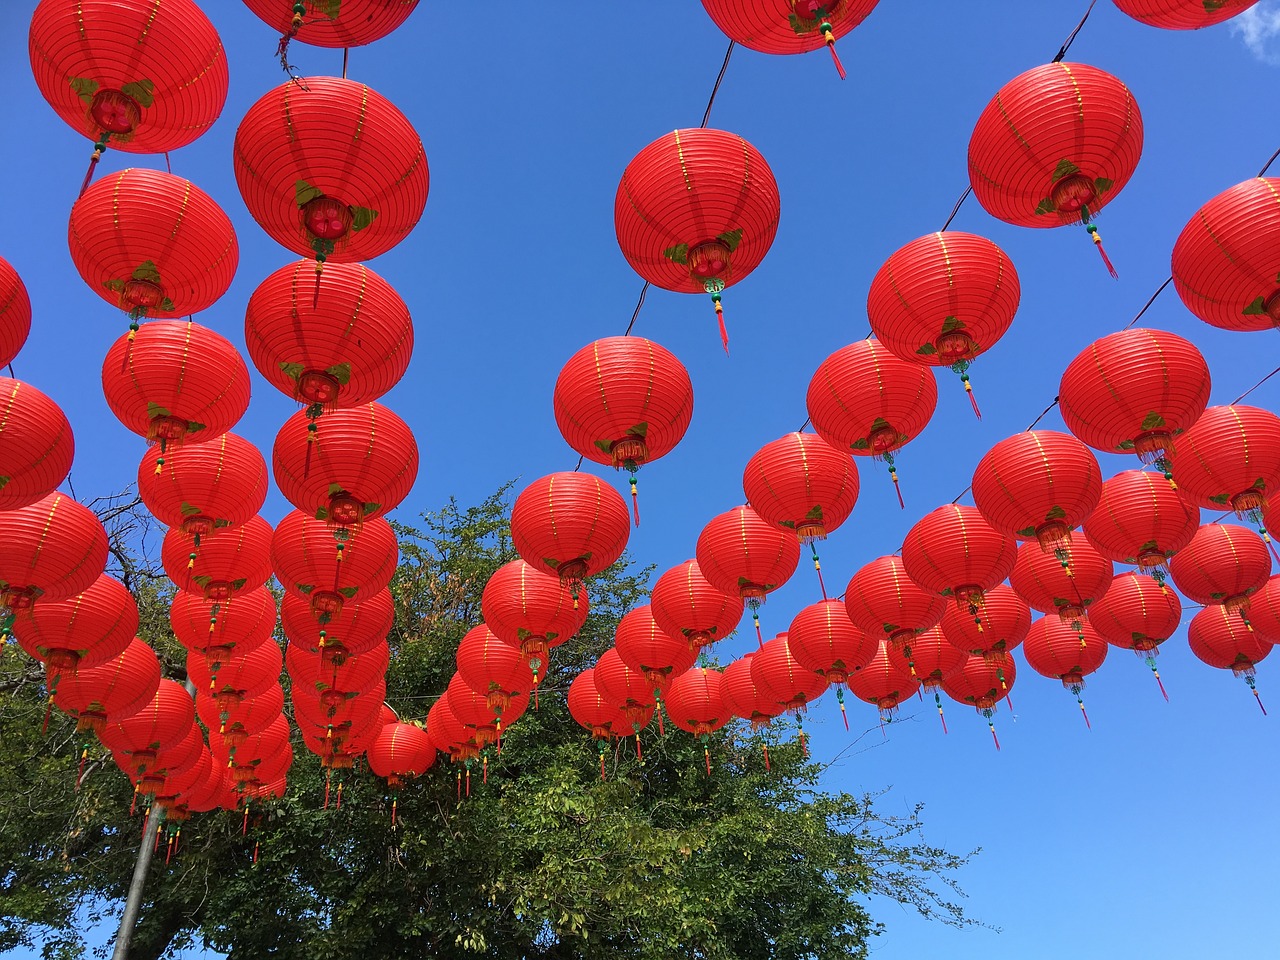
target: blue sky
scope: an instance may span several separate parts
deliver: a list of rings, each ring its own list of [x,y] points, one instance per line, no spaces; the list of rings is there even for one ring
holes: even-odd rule
[[[727,44],[695,1],[653,0],[643,4],[513,5],[480,16],[426,1],[396,35],[350,54],[350,74],[396,102],[420,131],[431,167],[431,196],[411,238],[370,265],[393,284],[413,309],[418,343],[407,378],[384,399],[413,427],[423,456],[417,486],[397,516],[407,520],[453,496],[471,503],[516,476],[527,481],[577,462],[555,428],[550,397],[559,366],[588,340],[624,331],[641,285],[618,251],[612,228],[613,193],[626,162],[661,133],[698,124]],[[1280,842],[1266,803],[1277,794],[1277,717],[1263,718],[1241,681],[1196,662],[1184,645],[1188,617],[1160,660],[1171,701],[1166,704],[1138,658],[1116,650],[1085,692],[1094,729],[1087,731],[1069,694],[1024,668],[1015,689],[1016,716],[1001,709],[999,754],[977,715],[951,704],[944,737],[929,704],[908,708],[886,736],[870,733],[826,772],[828,786],[857,792],[888,787],[886,811],[925,801],[928,839],[955,849],[984,848],[963,878],[972,914],[1004,931],[951,931],[886,903],[873,904],[887,931],[873,946],[882,960],[945,953],[950,957],[1202,956],[1244,952],[1280,939],[1271,870]],[[723,356],[707,299],[652,290],[635,329],[680,356],[695,384],[694,420],[680,447],[642,473],[643,526],[631,536],[631,555],[662,570],[690,556],[703,523],[742,500],[741,470],[755,449],[804,423],[807,381],[823,356],[866,333],[865,294],[875,269],[897,246],[940,227],[965,186],[968,133],[986,101],[1011,77],[1051,58],[1088,3],[886,1],[839,46],[849,79],[840,83],[825,53],[777,58],[736,49],[712,112],[712,125],[744,135],[767,157],[782,189],[782,219],[774,247],[757,272],[724,296],[734,355]],[[1246,22],[1188,34],[1161,31],[1135,23],[1101,0],[1069,56],[1113,72],[1131,87],[1143,114],[1147,140],[1137,174],[1098,222],[1121,279],[1110,279],[1081,229],[1020,230],[995,221],[970,199],[952,226],[991,237],[1007,251],[1022,277],[1022,306],[1009,334],[970,371],[985,418],[976,422],[957,382],[942,374],[938,410],[926,432],[897,458],[907,507],[900,511],[882,468],[862,460],[862,496],[852,518],[820,550],[833,594],[867,559],[896,550],[912,522],[965,489],[975,464],[990,445],[1029,424],[1054,397],[1063,366],[1092,339],[1123,327],[1167,276],[1173,239],[1200,203],[1254,173],[1280,144],[1273,122],[1280,56],[1280,2],[1264,0]],[[127,321],[81,283],[66,250],[66,219],[91,150],[41,100],[29,73],[24,35],[33,0],[18,0],[0,37],[0,74],[11,119],[3,163],[10,192],[1,252],[24,276],[36,311],[32,335],[14,370],[62,404],[76,432],[75,490],[83,501],[133,482],[143,443],[111,417],[99,390],[101,359]],[[252,102],[281,81],[273,33],[238,2],[206,5],[230,52],[231,90],[223,117],[206,136],[170,157],[174,168],[220,200],[240,234],[241,266],[229,294],[199,318],[243,348],[243,305],[262,278],[295,258],[260,232],[238,196],[230,160],[235,127]],[[1193,339],[1211,363],[1214,403],[1228,403],[1275,367],[1276,336],[1216,331],[1192,317],[1169,289],[1142,321]],[[269,455],[276,428],[297,408],[255,375],[253,405],[237,429]],[[776,632],[819,594],[805,563],[763,609],[765,631]],[[817,758],[832,758],[849,744],[833,703],[821,703],[810,723]],[[291,59],[304,74],[338,73],[342,53],[294,45]],[[1280,710],[1280,671],[1269,661],[1258,670],[1261,696]],[[101,172],[164,160],[107,152]],[[1280,377],[1250,396],[1257,405],[1280,409]],[[854,732],[876,724],[873,711],[852,707]],[[274,523],[288,508],[274,490],[263,513]],[[724,643],[724,658],[755,646],[746,635]],[[1135,464],[1102,457],[1104,476]],[[1055,411],[1041,425],[1063,429]]]

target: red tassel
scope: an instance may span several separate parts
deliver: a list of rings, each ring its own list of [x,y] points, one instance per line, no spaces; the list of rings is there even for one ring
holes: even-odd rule
[[[466,795],[469,799],[471,792],[471,772],[469,766],[466,771]]]
[[[767,744],[762,744],[764,761],[766,772],[771,772],[771,766],[768,748]]]
[[[242,824],[242,836],[247,835],[247,828],[249,817],[249,808],[246,804]]]
[[[944,735],[948,735],[948,729],[946,723],[943,709],[940,698],[937,692],[935,690],[935,700]]]
[[[1170,701],[1168,695],[1164,687],[1158,671],[1153,669],[1153,673],[1154,675],[1160,690],[1166,702]]]
[[[600,762],[600,774],[602,783],[606,781],[606,774],[605,755],[602,751],[599,756]]]
[[[993,724],[989,720],[989,725],[995,746],[995,747],[999,752],[1001,749],[1000,743]]]
[[[109,134],[104,134],[101,140],[95,143],[95,148],[91,156],[87,170],[81,185],[78,197],[82,197],[92,180],[95,169],[106,146],[106,139]]]
[[[1087,228],[1092,239],[1108,271],[1113,279],[1118,279],[1118,274],[1108,256],[1104,248],[1096,226],[1089,224]]]
[[[839,76],[841,80],[846,80],[846,74],[835,48],[835,39],[830,24],[823,23],[823,28],[826,43]]]
[[[336,796],[336,804],[335,809],[340,812],[341,806],[344,782],[340,780]]]
[[[1266,530],[1264,529],[1260,531],[1263,538],[1267,544],[1277,564],[1280,564],[1280,552],[1278,552],[1274,543]]]
[[[843,700],[840,700],[839,705],[842,716],[842,719],[847,733],[850,729],[846,709]]]
[[[630,481],[630,491],[632,500],[634,523],[637,528],[640,526],[640,515],[638,505],[637,482],[633,476]]]
[[[172,852],[173,852],[173,843],[171,838],[166,845],[166,854],[165,863],[167,867],[170,864]]]
[[[484,757],[482,761],[482,783],[487,785],[488,758]]]
[[[827,601],[828,597],[818,555],[816,551],[816,547],[812,542],[810,543],[814,566],[819,582],[823,600]]]
[[[255,866],[258,861],[259,855],[259,844],[256,840],[253,853],[252,862]]]
[[[968,377],[963,378],[964,387],[968,395],[974,413],[978,420],[982,420],[982,415]]]
[[[758,641],[759,647],[763,649],[763,642],[761,628],[757,610],[753,610],[753,619]]]
[[[890,473],[900,507],[900,509],[905,509],[905,503],[900,489],[898,475],[896,469],[890,464]]]
[[[704,754],[706,770],[706,775],[709,777],[711,773],[711,769],[709,753],[709,748],[704,747]]]
[[[393,797],[393,801],[391,811],[391,825],[394,830],[396,825],[397,813],[397,798]]]
[[[460,801],[462,797],[462,772],[459,770],[457,774],[457,800]]]
[[[331,773],[326,774],[324,802],[323,809],[327,810],[329,805],[331,782]]]
[[[1255,687],[1252,691],[1259,706],[1264,716],[1267,716],[1267,712],[1264,705],[1262,703],[1259,695]]]
[[[75,788],[78,793],[81,785],[88,752],[86,746],[83,750],[79,761],[76,784]]]
[[[643,762],[643,757],[641,743],[641,739],[638,730],[635,735],[636,739],[636,752],[638,761]]]
[[[130,817],[134,816],[136,808],[136,803],[138,792],[136,784],[132,799],[129,814]]]
[[[656,709],[659,733],[660,737],[665,737],[665,732],[661,705],[660,702],[656,705]]]
[[[153,849],[153,854],[158,851],[160,838],[160,832],[157,828]]]
[[[1087,728],[1091,731],[1091,724],[1085,707],[1082,700],[1078,700],[1082,715],[1085,721]]]
[[[722,307],[719,294],[714,294],[713,300],[718,321],[720,338],[727,357],[729,354],[729,339],[724,319]]]

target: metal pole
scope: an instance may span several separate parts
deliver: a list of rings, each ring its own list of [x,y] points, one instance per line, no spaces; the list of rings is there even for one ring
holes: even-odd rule
[[[165,816],[163,808],[158,804],[154,804],[144,826],[141,842],[125,905],[111,960],[128,960],[130,948],[141,907],[146,877],[153,854],[158,829]]]

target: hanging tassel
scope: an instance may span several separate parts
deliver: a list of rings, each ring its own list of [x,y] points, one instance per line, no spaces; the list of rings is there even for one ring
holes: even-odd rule
[[[1166,702],[1170,701],[1168,695],[1164,687],[1160,676],[1158,670],[1154,656],[1149,654],[1146,658],[1147,665],[1149,666],[1156,680],[1160,690]]]
[[[1001,746],[992,721],[988,718],[989,729],[990,729],[997,752],[1001,750]]]
[[[139,325],[138,320],[142,312],[142,308],[138,308],[130,313],[130,320],[126,353],[122,358],[121,369],[121,373],[125,373],[128,371],[132,353],[132,349],[136,339],[136,335],[139,329]],[[162,440],[162,454],[164,451],[164,446]]]
[[[327,810],[329,805],[331,784],[331,770],[326,772],[325,790],[323,808],[323,809]]]
[[[846,72],[835,49],[835,39],[831,24],[824,21],[819,28],[823,34],[827,46],[829,50],[834,64],[841,80],[846,80]]]
[[[809,753],[807,745],[807,737],[803,729],[801,727],[798,732],[798,737],[802,751],[802,757],[806,759],[809,757]]]
[[[599,747],[600,775],[602,783],[606,781],[606,752],[607,748],[604,740],[599,740]]]
[[[173,842],[172,838],[169,838],[166,845],[166,853],[165,862],[166,866],[170,865],[173,848]]]
[[[637,760],[642,763],[644,762],[641,743],[641,740],[638,727],[635,729],[636,749]]]
[[[397,817],[397,798],[393,796],[393,800],[391,810],[391,825],[393,830],[395,829]]]
[[[1113,279],[1118,279],[1118,274],[1108,256],[1104,248],[1099,234],[1096,225],[1087,222],[1086,228],[1096,247],[1108,271]]]
[[[457,799],[460,803],[462,796],[462,773],[460,769],[457,773]]]
[[[970,379],[966,373],[961,373],[961,379],[970,401],[974,413],[977,419],[982,420],[982,415],[970,382]]]
[[[1254,696],[1263,715],[1266,716],[1267,712],[1264,705],[1262,703],[1256,687],[1254,678],[1250,676],[1251,677],[1246,677],[1246,682]]]
[[[1275,545],[1265,528],[1260,527],[1259,532],[1263,539],[1270,549],[1271,553],[1277,564],[1280,564],[1280,551],[1278,553]]]
[[[660,737],[665,737],[665,732],[663,718],[663,712],[661,699],[658,691],[655,688],[655,712],[657,716],[659,733]]]
[[[159,846],[160,842],[160,831],[157,829],[155,836],[155,839],[153,847],[153,854],[158,851]],[[149,818],[150,810],[148,807],[147,814]]]
[[[711,768],[709,751],[709,747],[704,746],[704,758],[705,762],[706,776],[710,778],[711,772]]]
[[[138,793],[138,786],[136,783],[129,812],[130,817],[134,816],[136,808],[136,804]]]
[[[762,745],[763,755],[766,772],[771,772],[771,766],[768,747],[767,743]]]
[[[820,563],[819,556],[816,550],[816,544],[812,541],[810,541],[812,556],[815,570],[817,574],[823,599],[825,602],[829,599],[825,588],[825,584]]]
[[[482,757],[482,783],[487,785],[488,756]]]
[[[758,608],[753,608],[753,619],[756,635],[757,633],[758,644],[761,649],[763,648],[762,632],[758,615]]]
[[[82,751],[79,762],[75,790],[79,791],[83,778],[84,770],[88,754],[87,746],[82,749]]]
[[[340,780],[336,794],[336,801],[335,810],[340,811],[341,809],[344,781]]]
[[[323,273],[324,258],[323,254],[317,254],[315,270],[315,279],[312,309],[314,310],[318,309],[318,301],[320,290],[322,273]]]
[[[723,348],[727,357],[729,354],[729,339],[724,319],[723,308],[721,302],[721,296],[719,292],[715,292],[711,294],[719,326],[719,332]]]
[[[466,788],[465,792],[467,797],[469,798],[471,794],[471,770],[469,764],[466,770]]]
[[[318,439],[318,426],[314,420],[308,423],[307,428],[308,433],[306,450],[304,462],[304,479],[308,478],[312,455],[312,450]]]
[[[81,198],[90,184],[96,167],[107,146],[111,133],[103,132],[99,140],[94,143],[94,149],[78,195]]]
[[[242,824],[242,836],[246,835],[249,817],[249,807],[246,803]]]
[[[259,857],[260,846],[258,841],[255,841],[254,851],[252,857],[252,862],[255,866],[257,864]]]
[[[884,459],[888,467],[900,507],[900,509],[905,509],[905,503],[900,488],[898,474],[891,455],[885,454]]]
[[[1088,716],[1087,711],[1079,694],[1077,692],[1077,700],[1083,717],[1088,729],[1091,730],[1091,723]]]
[[[947,735],[948,731],[942,705],[939,695],[935,689],[935,702],[944,734]]]
[[[638,528],[640,525],[640,515],[638,506],[637,479],[635,475],[630,475],[630,492],[632,500],[634,524]]]
[[[159,476],[162,474],[165,461],[164,457],[158,457],[154,472],[154,476]]]
[[[339,593],[342,564],[344,557],[345,543],[338,541],[337,546],[335,566],[335,575],[333,589],[333,593]]]
[[[842,687],[837,687],[837,700],[846,732],[850,729],[845,703],[844,691]]]

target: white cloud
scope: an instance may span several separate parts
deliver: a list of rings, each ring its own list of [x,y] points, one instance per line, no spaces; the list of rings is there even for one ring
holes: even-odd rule
[[[1228,21],[1232,33],[1242,39],[1245,45],[1255,57],[1267,63],[1280,65],[1280,0],[1264,0]]]

